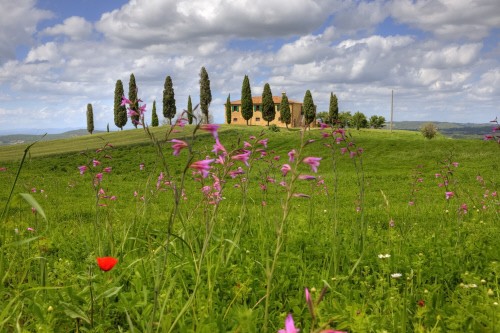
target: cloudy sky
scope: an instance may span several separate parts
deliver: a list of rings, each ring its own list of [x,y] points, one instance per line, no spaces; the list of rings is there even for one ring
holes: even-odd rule
[[[0,116],[0,130],[23,128],[86,128],[86,103],[93,104],[96,129],[105,129],[107,124],[114,130],[113,103],[115,82],[121,78],[127,92],[130,73],[134,73],[139,89],[139,95],[150,107],[155,99],[160,115],[163,85],[167,75],[172,77],[178,112],[186,107],[188,96],[197,104],[199,97],[199,71],[205,65],[210,78],[213,99],[210,109],[216,123],[224,122],[224,103],[229,93],[233,100],[240,99],[243,76],[249,75],[253,95],[260,95],[265,82],[270,83],[274,96],[286,91],[289,98],[302,101],[306,90],[310,89],[319,112],[328,110],[330,91],[338,96],[340,111],[361,111],[368,116],[376,114],[390,118],[391,90],[394,90],[394,120],[419,120],[484,123],[500,115],[500,7],[497,0],[190,0],[0,0]]]

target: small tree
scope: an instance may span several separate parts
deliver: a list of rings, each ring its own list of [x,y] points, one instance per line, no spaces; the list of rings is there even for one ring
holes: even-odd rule
[[[265,121],[267,121],[267,126],[269,126],[269,122],[274,120],[275,118],[275,107],[271,90],[270,85],[266,83],[263,90],[262,99],[262,116]]]
[[[307,90],[304,97],[303,104],[304,119],[305,123],[304,125],[310,127],[310,125],[314,120],[316,116],[316,107],[314,104],[312,96],[310,90]]]
[[[129,105],[129,108],[137,113],[137,114],[130,117],[133,124],[136,129],[139,122],[139,106],[138,108],[139,100],[138,102],[137,95],[138,91],[134,74],[133,73],[130,75],[129,86],[129,98],[127,98],[131,101],[131,105]]]
[[[286,93],[283,93],[282,96],[279,109],[280,109],[281,118],[281,122],[285,123],[287,130],[288,126],[291,122],[291,115],[289,103]]]
[[[430,140],[437,136],[438,132],[438,130],[437,126],[433,123],[425,123],[420,129],[420,131],[425,138]]]
[[[208,115],[209,111],[209,106],[212,100],[211,90],[209,77],[205,67],[202,67],[200,73],[200,107],[201,111],[206,118],[206,122],[208,125],[209,121]]]
[[[329,116],[328,123],[332,124],[333,125],[337,123],[339,119],[338,101],[336,95],[335,96],[332,92],[330,98],[329,112]]]
[[[225,104],[226,122],[227,124],[231,124],[231,110],[230,93],[227,98],[226,104]]]
[[[114,106],[114,121],[116,126],[122,130],[128,121],[127,116],[126,106],[122,104],[122,98],[124,97],[124,93],[123,84],[121,80],[117,80],[115,85]]]
[[[157,127],[159,125],[159,121],[156,110],[156,102],[154,99],[152,109],[152,119],[151,123],[152,127]]]
[[[352,124],[352,116],[350,111],[339,112],[339,126],[343,128],[350,127]]]
[[[352,125],[358,130],[361,128],[367,128],[368,126],[368,122],[365,115],[362,113],[358,111],[352,117]]]
[[[94,129],[94,128],[93,109],[91,103],[87,104],[87,131],[91,134],[93,133]]]
[[[193,122],[193,110],[191,98],[190,94],[188,98],[187,109],[187,113],[188,123],[191,125]]]
[[[109,122],[107,125],[107,131],[109,134]]]
[[[170,76],[167,76],[165,80],[163,94],[163,116],[169,120],[169,124],[171,125],[171,121],[174,116],[175,116],[176,112],[176,106],[175,102],[173,85],[172,80]]]
[[[253,116],[253,104],[250,85],[248,76],[246,75],[245,75],[242,86],[241,99],[241,110],[242,116],[246,121],[247,127],[248,125],[248,120],[252,118]]]
[[[373,115],[372,117],[371,115],[369,122],[369,126],[375,129],[383,128],[386,121],[385,118],[386,117]]]

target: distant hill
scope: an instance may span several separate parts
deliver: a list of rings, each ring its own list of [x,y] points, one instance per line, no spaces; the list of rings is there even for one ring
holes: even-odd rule
[[[10,145],[31,143],[37,141],[47,141],[68,138],[87,135],[90,135],[87,130],[82,129],[78,130],[73,130],[58,134],[47,134],[44,138],[43,135],[23,134],[13,134],[0,136],[0,145]],[[102,131],[93,131],[94,134],[102,133]]]
[[[470,123],[461,123],[439,122],[430,122],[433,123],[438,127],[438,131],[443,135],[447,137],[454,138],[467,138],[471,139],[475,138],[479,139],[483,139],[485,134],[490,134],[494,125],[487,123],[480,124]],[[402,130],[418,131],[423,124],[429,123],[429,121],[403,121],[399,122],[393,122],[393,129]],[[390,124],[386,124],[386,128],[389,128]]]

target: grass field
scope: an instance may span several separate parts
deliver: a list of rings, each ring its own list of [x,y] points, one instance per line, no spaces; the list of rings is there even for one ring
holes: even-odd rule
[[[167,126],[153,129],[154,140],[140,129],[38,143],[31,147],[18,176],[18,170],[25,146],[0,147],[0,201],[8,206],[2,217],[0,268],[0,331],[79,332],[275,332],[282,328],[289,313],[302,333],[335,330],[348,332],[500,332],[499,284],[500,254],[499,146],[495,142],[475,140],[424,139],[418,132],[371,130],[341,132],[334,129],[272,132],[262,127],[220,127],[218,137],[228,154],[214,149],[215,140],[211,132],[187,126],[177,133]],[[110,271],[100,270],[95,258],[108,256],[119,260]],[[215,158],[205,178],[196,173],[195,162]],[[305,157],[321,157],[316,173],[314,161]],[[173,156],[173,145],[178,144],[178,156]],[[296,152],[293,162],[288,157],[293,148]],[[187,143],[167,142],[175,138]],[[80,175],[80,166],[88,168]],[[9,199],[12,184],[14,195]]]

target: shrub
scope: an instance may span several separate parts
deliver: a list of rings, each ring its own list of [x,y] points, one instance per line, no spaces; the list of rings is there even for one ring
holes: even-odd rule
[[[420,129],[420,131],[425,138],[429,139],[433,139],[438,133],[438,129],[436,125],[432,123],[425,123]]]
[[[275,124],[271,124],[268,129],[270,130],[268,131],[276,132],[280,132],[280,128]]]

